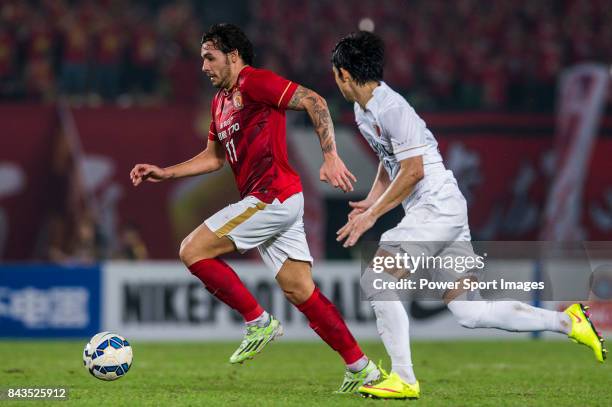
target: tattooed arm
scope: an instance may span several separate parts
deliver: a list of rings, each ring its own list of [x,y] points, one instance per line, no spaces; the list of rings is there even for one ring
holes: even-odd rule
[[[287,108],[293,110],[306,110],[309,115],[314,127],[315,131],[319,137],[322,150],[324,154],[336,152],[333,123],[325,99],[313,91],[302,86],[298,86],[288,104]]]
[[[339,187],[345,192],[352,191],[353,187],[351,181],[355,182],[356,178],[347,168],[337,153],[332,119],[325,99],[312,90],[298,85],[286,109],[295,110],[304,110],[308,113],[320,142],[324,160],[323,164],[320,171],[320,180],[331,184],[335,187]]]

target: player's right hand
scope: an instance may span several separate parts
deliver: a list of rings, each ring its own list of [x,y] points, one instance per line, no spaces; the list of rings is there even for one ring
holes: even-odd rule
[[[330,184],[335,188],[339,188],[344,192],[353,192],[353,187],[352,182],[356,182],[356,178],[346,167],[344,163],[337,154],[333,153],[334,154],[324,155],[324,160],[320,170],[320,180]]]
[[[354,209],[348,214],[348,219],[350,220],[357,215],[364,212],[368,209],[373,205],[374,201],[367,198],[363,200],[355,202],[351,201],[349,201],[349,206]]]
[[[156,182],[160,182],[170,177],[165,170],[154,165],[146,164],[137,164],[130,173],[130,177],[134,186],[138,186],[142,181]]]

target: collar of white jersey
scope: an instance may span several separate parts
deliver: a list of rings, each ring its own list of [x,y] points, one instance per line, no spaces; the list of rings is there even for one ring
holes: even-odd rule
[[[386,91],[388,87],[384,81],[380,81],[380,85],[373,89],[372,96],[368,102],[366,104],[366,110],[374,111],[373,107],[377,102],[377,95],[379,95]]]

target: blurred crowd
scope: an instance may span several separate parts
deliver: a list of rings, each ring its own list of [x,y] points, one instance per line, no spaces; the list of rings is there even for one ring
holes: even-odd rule
[[[199,87],[192,86],[201,80],[198,68],[199,44],[198,39],[201,35],[201,24],[193,10],[191,2],[135,2],[127,0],[43,0],[39,1],[1,0],[0,5],[0,100],[23,100],[54,101],[60,93],[69,96],[73,101],[93,104],[106,101],[125,103],[153,103],[162,100],[190,102],[197,98]]]
[[[261,64],[276,67],[293,78],[300,79],[327,94],[335,93],[329,62],[333,47],[340,35],[356,30],[359,20],[363,29],[372,28],[385,39],[386,46],[386,80],[405,94],[415,106],[427,109],[481,109],[548,110],[552,108],[556,78],[563,67],[582,61],[612,62],[612,5],[609,0],[364,0],[347,3],[333,0],[302,1],[261,0],[251,3],[255,24],[251,31],[255,37]]]
[[[267,67],[315,89],[341,105],[330,71],[330,52],[340,36],[359,28],[373,29],[385,39],[387,50],[386,80],[405,94],[417,108],[432,110],[464,109],[549,110],[553,107],[556,78],[562,68],[580,61],[612,62],[612,10],[609,0],[364,0],[345,2],[333,0],[288,1],[282,0],[252,0],[247,2],[90,0],[0,0],[0,100],[31,100],[54,101],[60,93],[70,96],[72,100],[93,103],[108,101],[119,103],[189,103],[212,91],[199,71],[199,41],[207,16],[217,18],[218,10],[225,9],[233,22],[244,26],[255,45],[258,66]]]
[[[121,221],[116,215],[109,216],[108,211],[104,206],[104,199],[97,195],[87,187],[83,173],[85,166],[84,159],[68,132],[62,127],[53,135],[49,161],[47,186],[48,190],[46,206],[45,220],[42,225],[34,258],[61,264],[89,264],[102,260],[114,259],[129,260],[143,260],[148,258],[148,250],[138,224],[128,220]]]

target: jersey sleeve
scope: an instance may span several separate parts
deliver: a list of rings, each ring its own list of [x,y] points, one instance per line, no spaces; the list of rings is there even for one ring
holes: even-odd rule
[[[278,109],[285,110],[294,93],[299,85],[278,75],[271,71],[260,69],[252,71],[245,83],[245,90],[252,100],[264,103]]]
[[[387,133],[392,145],[393,153],[398,161],[424,154],[427,146],[425,139],[425,124],[412,109],[404,107],[395,107],[385,111],[381,118],[381,128]]]
[[[208,140],[215,141],[217,140],[217,132],[214,117],[215,119],[215,117],[216,96],[212,99],[211,106],[211,120],[209,128],[208,139]]]
[[[208,140],[214,141],[218,140],[217,139],[216,133],[217,135],[216,128],[213,117],[212,119],[211,117],[211,122],[210,124],[208,136]]]

